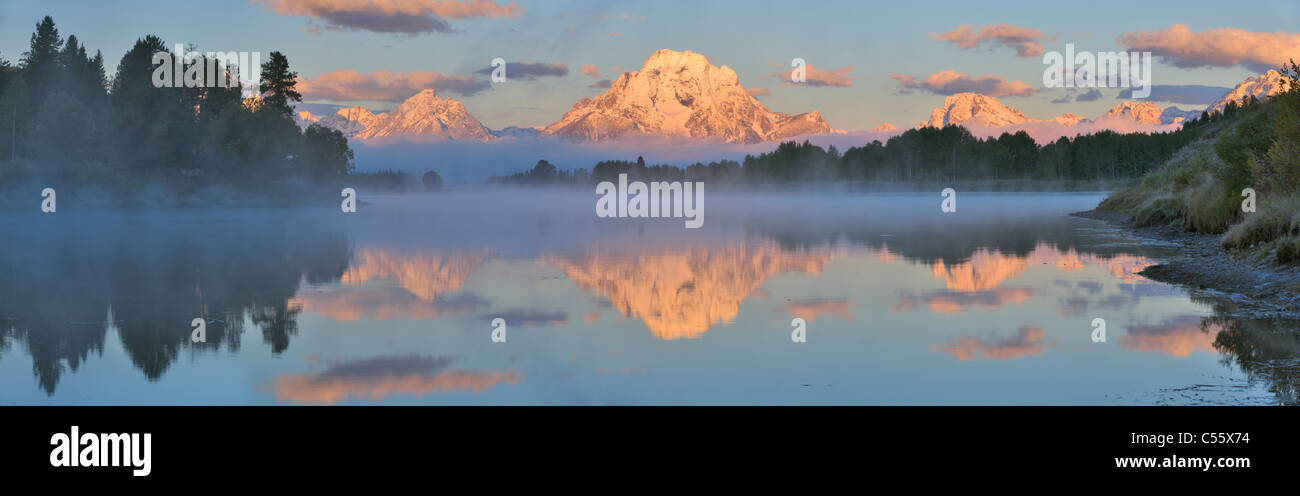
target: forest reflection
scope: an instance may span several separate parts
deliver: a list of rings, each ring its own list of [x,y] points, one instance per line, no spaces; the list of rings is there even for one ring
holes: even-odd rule
[[[299,212],[233,211],[192,216],[160,213],[79,218],[69,223],[7,219],[13,232],[21,232],[0,256],[0,358],[18,349],[31,356],[37,386],[52,396],[61,378],[103,352],[111,330],[136,368],[152,381],[161,377],[175,361],[188,354],[243,353],[245,331],[258,332],[265,350],[274,356],[289,350],[304,312],[345,323],[366,319],[436,320],[451,316],[483,314],[495,297],[489,290],[465,291],[467,282],[498,256],[491,248],[397,249],[350,238],[348,226],[336,216]],[[584,249],[540,249],[538,254],[507,258],[554,267],[575,286],[661,340],[697,338],[736,319],[747,299],[766,297],[765,283],[781,274],[820,276],[832,263],[901,266],[940,289],[900,292],[885,306],[890,313],[956,314],[1022,304],[1038,297],[1039,289],[1016,278],[1039,266],[1066,273],[1092,267],[1108,274],[1124,293],[1065,301],[1058,312],[1074,316],[1090,306],[1131,305],[1158,285],[1138,274],[1155,260],[1119,247],[1087,248],[1077,232],[1054,223],[964,227],[918,232],[906,222],[863,229],[850,225],[809,224],[770,218],[746,224],[742,235],[675,247],[591,245]],[[1128,328],[1116,343],[1132,353],[1159,353],[1180,359],[1198,351],[1214,353],[1270,388],[1283,403],[1296,403],[1299,347],[1292,334],[1273,332],[1296,323],[1233,319],[1184,315]],[[449,356],[393,355],[343,361],[324,371],[279,376],[271,387],[277,400],[329,404],[346,398],[379,399],[394,393],[417,395],[450,391],[476,391],[502,384],[518,384],[523,376],[514,372],[475,372],[452,368]],[[934,342],[932,350],[964,362],[988,359],[1005,361],[1037,356],[1058,345],[1040,326],[1026,324],[997,336],[962,336]],[[786,299],[780,306],[789,315],[854,321],[856,301],[843,297]],[[536,312],[511,316],[527,325],[569,325],[568,314]],[[207,320],[207,343],[191,343],[189,321],[199,315]],[[581,316],[587,326],[598,324],[599,313]]]

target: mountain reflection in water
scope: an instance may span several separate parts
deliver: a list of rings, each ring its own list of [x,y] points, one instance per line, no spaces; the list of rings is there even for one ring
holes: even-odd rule
[[[596,219],[584,194],[527,192],[510,201],[485,203],[472,193],[438,195],[378,197],[352,217],[326,209],[4,215],[0,224],[11,236],[0,258],[0,396],[13,403],[765,403],[1296,403],[1296,343],[1293,323],[1228,319],[1216,302],[1194,301],[1182,290],[1138,275],[1172,248],[1133,239],[1100,223],[1064,215],[1094,206],[1100,195],[966,195],[958,214],[940,215],[935,195],[709,197],[708,224],[690,232],[667,220]],[[808,344],[790,343],[790,318],[808,321]],[[1106,318],[1110,339],[1094,345],[1089,338],[1093,317]],[[508,322],[507,344],[488,340],[494,317]],[[206,343],[190,342],[192,318],[208,320]],[[243,344],[246,331],[262,335],[260,344]]]

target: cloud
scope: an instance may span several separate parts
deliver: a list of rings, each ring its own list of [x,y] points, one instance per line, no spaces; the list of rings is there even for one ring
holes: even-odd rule
[[[1010,303],[1020,304],[1033,297],[1033,290],[1027,287],[1010,287],[996,289],[972,291],[938,291],[923,295],[919,297],[908,293],[901,294],[898,302],[889,309],[894,313],[906,312],[916,308],[921,304],[925,304],[931,312],[945,314],[962,314],[974,307],[989,309],[998,309]]]
[[[1101,99],[1103,95],[1098,89],[1093,88],[1093,89],[1080,94],[1075,97],[1075,102],[1095,101]]]
[[[503,383],[518,384],[523,377],[513,372],[468,372],[449,368],[453,358],[418,355],[403,356],[386,356],[336,363],[321,372],[305,374],[284,374],[273,380],[270,388],[279,402],[330,404],[352,398],[373,401],[381,400],[395,394],[421,396],[429,393],[467,391],[476,393]]]
[[[837,315],[848,320],[853,320],[854,316],[850,310],[851,300],[844,298],[836,298],[834,299],[808,299],[791,301],[785,305],[785,311],[793,317],[801,317],[811,322],[822,316],[829,315]]]
[[[955,29],[941,34],[931,33],[931,38],[936,41],[951,43],[962,49],[972,49],[982,45],[991,47],[1002,46],[1016,49],[1018,57],[1025,58],[1037,57],[1043,55],[1043,46],[1040,41],[1045,37],[1040,29],[1027,28],[1006,24],[999,24],[977,28],[969,25],[960,25]]]
[[[1204,351],[1213,354],[1215,340],[1222,327],[1215,323],[1205,321],[1198,315],[1184,315],[1167,319],[1159,324],[1128,326],[1126,336],[1119,337],[1119,344],[1125,349],[1136,352],[1157,352],[1180,358],[1189,357],[1194,351]]]
[[[551,312],[534,309],[514,309],[480,316],[484,320],[503,318],[510,326],[519,325],[526,327],[539,326],[564,326],[568,324],[569,320],[568,314],[562,311]]]
[[[1199,33],[1192,32],[1188,26],[1183,24],[1174,24],[1165,29],[1149,32],[1141,30],[1125,32],[1116,39],[1117,43],[1135,51],[1147,51],[1180,68],[1241,66],[1259,72],[1277,68],[1291,58],[1300,58],[1300,33],[1288,33],[1284,31],[1273,33],[1253,32],[1235,28],[1210,29]]]
[[[432,301],[423,300],[399,287],[380,287],[371,288],[341,287],[335,290],[315,293],[305,292],[293,301],[306,311],[338,321],[351,322],[364,317],[376,320],[404,319],[413,320],[426,320],[471,313],[488,306],[487,301],[473,294],[463,294],[448,298],[438,298]]]
[[[621,37],[623,33],[619,32],[610,32],[609,31],[608,36],[613,37]]]
[[[1153,85],[1149,96],[1146,100],[1197,105],[1207,105],[1216,101],[1230,90],[1230,88],[1214,86],[1196,85]],[[1120,91],[1118,98],[1125,99],[1132,98],[1132,88],[1125,88]]]
[[[832,70],[825,70],[808,63],[805,67],[805,81],[801,83],[791,82],[792,69],[772,74],[772,77],[783,80],[782,86],[846,87],[851,87],[853,78],[848,75],[853,69],[852,65]]]
[[[604,79],[592,83],[587,87],[597,89],[607,89],[611,87],[612,83],[611,79]]]
[[[1035,93],[1036,89],[1028,84],[1018,80],[1009,82],[998,76],[986,75],[972,78],[963,73],[959,73],[953,70],[941,70],[919,81],[915,77],[904,74],[892,74],[888,76],[898,82],[898,92],[903,93],[909,93],[916,90],[920,90],[942,95],[950,95],[966,92],[973,92],[995,97],[1016,96],[1028,96]]]
[[[1028,356],[1041,355],[1045,348],[1045,331],[1042,327],[1021,326],[1016,336],[1003,339],[995,339],[985,340],[970,336],[964,336],[953,342],[943,345],[934,345],[931,350],[940,351],[952,355],[960,361],[972,360],[980,357],[1007,360]]]
[[[762,96],[766,96],[771,94],[770,90],[763,88],[756,87],[747,89],[747,92],[752,96],[757,97]]]
[[[512,79],[518,78],[531,81],[539,77],[543,77],[552,76],[557,77],[567,75],[569,71],[567,63],[555,62],[555,63],[533,62],[508,62],[505,67],[506,71],[506,77]],[[490,66],[475,72],[478,74],[489,75],[497,68]]]
[[[370,31],[380,33],[393,33],[413,35],[434,32],[445,33],[454,31],[445,19],[488,18],[509,18],[521,15],[523,11],[514,1],[503,6],[492,0],[414,0],[402,2],[383,0],[252,0],[281,15],[303,16],[324,21],[332,28]]]
[[[425,89],[433,89],[438,92],[449,91],[465,96],[470,96],[490,86],[490,83],[467,76],[454,75],[425,71],[415,71],[404,73],[381,70],[368,74],[362,74],[355,70],[342,69],[309,78],[299,78],[298,90],[309,100],[362,100],[401,101]]]
[[[593,65],[589,64],[585,64],[581,67],[580,71],[582,75],[587,76],[593,77],[597,79],[602,79],[599,70]]]

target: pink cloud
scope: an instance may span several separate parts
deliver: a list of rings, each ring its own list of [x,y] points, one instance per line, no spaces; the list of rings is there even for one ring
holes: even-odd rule
[[[586,76],[590,76],[595,78],[600,79],[601,77],[599,70],[593,65],[589,64],[584,64],[580,70],[582,75]]]
[[[470,96],[488,87],[489,83],[466,76],[443,74],[437,72],[417,71],[402,73],[381,70],[368,74],[362,74],[355,70],[342,69],[309,78],[300,78],[298,88],[307,100],[339,100],[343,101],[360,100],[401,101],[425,89],[454,92],[464,96]]]
[[[1198,33],[1192,32],[1188,26],[1183,24],[1175,24],[1161,30],[1148,32],[1142,30],[1126,32],[1117,38],[1117,43],[1136,51],[1147,51],[1178,67],[1186,68],[1201,67],[1230,67],[1238,65],[1260,72],[1277,68],[1291,58],[1300,58],[1300,33],[1289,33],[1282,31],[1274,33],[1252,32],[1236,28],[1211,29]]]
[[[941,70],[919,81],[913,76],[902,74],[890,74],[889,77],[897,81],[899,91],[905,93],[918,90],[944,95],[950,95],[966,92],[974,92],[996,97],[1015,96],[1030,96],[1037,90],[1028,84],[1018,80],[1009,82],[998,76],[988,75],[973,77],[951,70]]]
[[[323,20],[332,27],[387,33],[417,34],[432,32],[453,32],[446,19],[485,18],[506,18],[519,16],[523,11],[514,1],[503,6],[492,0],[412,0],[400,2],[385,0],[252,0],[281,15],[300,16]]]
[[[955,29],[941,34],[931,33],[931,38],[936,41],[951,43],[962,49],[971,49],[982,45],[989,46],[1003,46],[1016,49],[1018,58],[1031,58],[1041,56],[1043,52],[1043,46],[1040,41],[1045,37],[1040,29],[1027,28],[1006,24],[1000,24],[977,28],[969,25],[960,25]]]
[[[955,341],[942,345],[934,345],[931,350],[940,351],[952,355],[960,361],[967,361],[983,357],[1001,360],[1008,360],[1028,356],[1041,355],[1046,347],[1044,328],[1030,326],[1020,326],[1016,336],[1002,339],[994,339],[986,340],[971,336],[964,336]]]
[[[747,90],[750,95],[755,97],[766,96],[771,94],[770,90],[763,88],[755,87],[747,89]]]
[[[825,70],[809,64],[805,66],[805,81],[800,83],[791,81],[792,69],[772,74],[775,78],[784,80],[782,87],[802,85],[821,87],[851,87],[853,78],[848,75],[853,69],[852,65],[832,70]]]

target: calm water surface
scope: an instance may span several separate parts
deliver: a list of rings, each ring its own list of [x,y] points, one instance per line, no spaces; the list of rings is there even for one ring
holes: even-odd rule
[[[940,214],[938,195],[885,194],[706,195],[704,229],[685,230],[681,219],[596,219],[593,195],[571,192],[486,191],[422,195],[364,195],[359,213],[342,215],[337,208],[81,213],[61,204],[59,214],[0,214],[0,403],[9,404],[1263,404],[1294,402],[1295,378],[1258,365],[1298,354],[1293,340],[1277,339],[1277,323],[1220,318],[1212,302],[1195,301],[1181,288],[1148,280],[1137,273],[1177,249],[1066,213],[1095,207],[1101,194],[961,195],[956,214]],[[191,343],[190,320],[207,318],[207,343]],[[807,342],[791,342],[791,319],[805,319]],[[1106,320],[1107,342],[1092,343],[1093,318]],[[491,342],[494,318],[506,320],[506,343]]]

